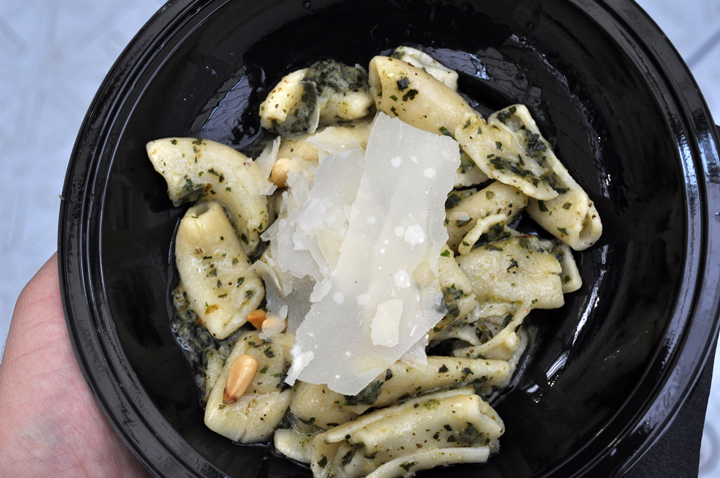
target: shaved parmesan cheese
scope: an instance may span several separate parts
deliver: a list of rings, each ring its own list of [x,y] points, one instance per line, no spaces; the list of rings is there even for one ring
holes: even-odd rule
[[[360,138],[364,135],[367,135],[366,131],[369,129],[369,124],[365,122],[359,122],[353,127],[326,127],[323,131],[308,138],[307,142],[312,145],[318,148],[321,155],[332,153],[336,154],[353,149],[363,149]]]
[[[279,313],[279,308],[288,307],[288,331],[296,329],[307,313],[312,302],[317,302],[330,291],[329,284],[326,280],[337,264],[340,246],[347,232],[350,210],[355,198],[364,167],[364,159],[359,143],[355,142],[357,149],[343,150],[339,148],[334,149],[335,153],[323,157],[312,179],[302,174],[288,178],[289,190],[283,193],[283,207],[277,220],[262,236],[263,240],[269,241],[271,245],[263,260],[274,273],[273,283],[283,286],[268,292],[268,312]],[[317,143],[332,144],[331,134],[335,132],[347,136],[341,128],[328,128]],[[269,271],[263,271],[263,276],[269,275]]]
[[[416,344],[423,344],[428,330],[444,316],[437,272],[440,252],[448,237],[443,222],[445,218],[444,203],[453,186],[454,173],[460,162],[458,144],[450,138],[423,131],[380,113],[372,129],[363,161],[365,167],[358,175],[357,150],[327,155],[319,166],[307,201],[278,221],[277,236],[271,252],[280,267],[298,277],[306,277],[315,281],[312,306],[300,324],[290,324],[290,329],[296,328],[296,343],[292,351],[293,362],[285,382],[292,385],[296,379],[317,384],[326,384],[334,391],[345,394],[357,394],[380,373],[411,350],[414,358],[422,362],[424,354]],[[352,157],[353,172],[349,172],[345,164]]]
[[[281,138],[277,137],[272,143],[265,148],[255,161],[259,165],[263,172],[263,174],[266,179],[270,177],[272,168],[277,158],[278,152],[281,142]],[[269,183],[266,194],[271,195],[276,188],[275,184]]]
[[[396,299],[391,299],[378,305],[376,313],[371,324],[371,339],[373,344],[388,347],[393,347],[399,344],[399,326],[402,313],[403,301]]]

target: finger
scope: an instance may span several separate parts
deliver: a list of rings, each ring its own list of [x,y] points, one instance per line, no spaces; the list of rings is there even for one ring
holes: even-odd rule
[[[42,349],[56,341],[58,334],[66,336],[65,324],[60,295],[56,253],[50,258],[33,277],[22,291],[15,306],[2,362],[6,364],[6,360],[13,360],[35,350]],[[64,361],[74,361],[71,349],[69,354],[64,352]]]
[[[0,368],[0,443],[10,444],[0,448],[0,469],[12,476],[45,476],[52,474],[71,476],[147,476],[144,470],[118,437],[98,407],[76,361],[69,338],[61,302],[58,278],[57,259],[54,254],[31,280],[20,295],[14,311],[5,351]]]

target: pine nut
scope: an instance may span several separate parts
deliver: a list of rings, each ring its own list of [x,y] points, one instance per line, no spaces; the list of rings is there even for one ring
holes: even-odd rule
[[[264,321],[265,321],[267,316],[266,311],[260,309],[256,309],[247,315],[247,321],[251,323],[256,329],[260,330]]]
[[[278,187],[283,188],[287,186],[287,178],[290,167],[290,160],[287,158],[278,158],[272,167],[270,177],[270,181]]]
[[[265,317],[267,318],[262,323],[262,332],[268,336],[272,337],[282,333],[286,332],[287,328],[287,322],[283,319],[278,316],[273,315]]]
[[[253,381],[257,373],[258,363],[254,357],[249,355],[240,355],[231,365],[227,378],[223,396],[223,404],[230,404],[236,402],[247,390]]]

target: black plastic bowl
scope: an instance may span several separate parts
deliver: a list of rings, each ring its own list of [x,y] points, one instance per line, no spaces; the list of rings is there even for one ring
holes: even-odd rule
[[[720,270],[720,175],[717,132],[696,85],[674,49],[650,19],[632,1],[548,0],[415,1],[181,0],[170,2],[143,28],[114,66],[96,97],[82,127],[68,171],[61,210],[59,243],[62,288],[68,323],[81,366],[104,412],[129,446],[152,472],[164,476],[309,476],[309,469],[274,455],[267,446],[237,446],[207,429],[188,365],[169,328],[174,273],[170,243],[182,209],[171,207],[162,178],[153,171],[144,151],[146,141],[171,135],[200,136],[247,149],[262,133],[256,115],[257,104],[282,74],[325,57],[360,65],[400,44],[421,45],[461,74],[460,85],[483,114],[517,101],[528,105],[546,136],[555,140],[558,155],[596,203],[606,229],[599,244],[576,256],[585,285],[558,311],[536,314],[532,323],[539,328],[534,354],[517,385],[495,403],[507,426],[499,454],[484,465],[466,465],[423,472],[431,476],[576,476],[593,471],[606,476],[626,472],[666,427],[693,387],[717,337]]]

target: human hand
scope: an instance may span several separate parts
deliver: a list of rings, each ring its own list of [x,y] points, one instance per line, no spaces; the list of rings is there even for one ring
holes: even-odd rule
[[[93,477],[139,477],[150,476],[122,442],[98,407],[77,363],[68,334],[60,296],[57,259],[55,254],[40,270],[21,293],[14,311],[4,353],[0,367],[0,475],[16,477],[52,476]]]

